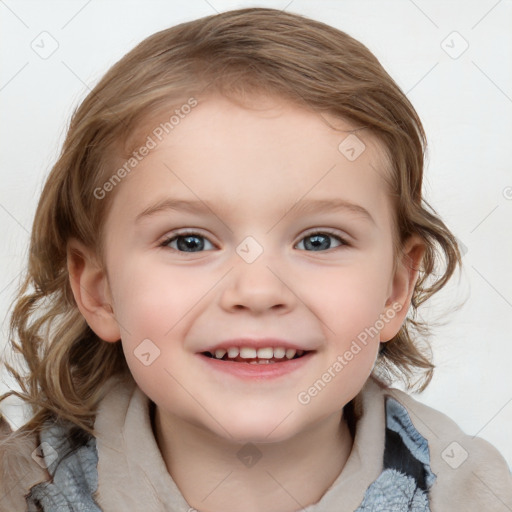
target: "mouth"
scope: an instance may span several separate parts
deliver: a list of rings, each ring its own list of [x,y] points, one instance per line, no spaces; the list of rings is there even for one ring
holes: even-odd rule
[[[217,377],[222,374],[228,379],[234,378],[254,382],[272,381],[294,373],[301,374],[298,370],[305,367],[314,358],[315,350],[301,350],[289,347],[266,347],[264,348],[227,346],[200,352],[196,353],[203,362],[205,370],[215,372]]]
[[[271,347],[257,349],[246,347],[239,348],[233,347],[228,349],[219,349],[214,352],[205,351],[201,353],[204,356],[219,361],[258,365],[269,364],[280,364],[293,360],[299,359],[314,351],[302,350],[298,350],[290,348],[286,349],[282,347],[271,348]]]

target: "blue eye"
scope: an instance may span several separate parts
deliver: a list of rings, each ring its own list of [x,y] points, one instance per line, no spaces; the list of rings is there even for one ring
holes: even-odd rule
[[[198,252],[203,250],[205,245],[204,241],[208,241],[206,238],[196,233],[190,232],[178,234],[168,238],[163,241],[161,245],[163,247],[169,247],[180,252]],[[169,245],[175,242],[177,243],[177,248],[171,247]],[[198,249],[197,251],[194,249]]]
[[[317,232],[311,233],[304,237],[299,243],[299,244],[309,240],[311,242],[303,244],[305,248],[312,248],[312,251],[318,252],[319,251],[324,251],[332,248],[331,243],[329,239],[336,239],[340,242],[339,246],[349,246],[342,237],[329,231],[324,232]]]
[[[195,232],[182,232],[166,238],[160,245],[162,247],[167,247],[180,252],[202,252],[205,248],[205,241],[213,247],[207,238]],[[298,245],[302,243],[306,250],[315,252],[324,251],[333,248],[331,243],[330,239],[335,239],[340,243],[335,248],[341,246],[349,246],[349,244],[337,234],[326,230],[313,232],[302,238]],[[176,243],[175,248],[170,245]]]

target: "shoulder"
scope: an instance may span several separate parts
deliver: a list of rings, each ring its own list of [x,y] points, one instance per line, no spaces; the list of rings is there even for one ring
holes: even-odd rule
[[[414,427],[428,443],[430,467],[436,478],[430,490],[431,511],[449,510],[482,511],[510,511],[512,507],[512,475],[504,458],[494,446],[483,439],[465,434],[453,420],[439,411],[420,402],[401,390],[390,388],[380,387],[380,392],[383,398],[392,397],[405,408]]]
[[[82,485],[84,477],[87,481],[84,486],[92,489],[96,476],[97,456],[96,439],[80,429],[74,429],[72,424],[64,420],[45,424],[38,432],[28,433],[21,429],[14,431],[0,412],[0,511],[23,511],[27,509],[27,496],[39,492],[37,488],[48,490],[47,486],[37,486],[45,481],[55,488],[57,470],[59,472],[57,489],[61,484],[66,486],[66,492],[70,492],[75,484]],[[131,396],[136,385],[125,376],[114,376],[105,383],[100,401],[101,406],[117,406],[127,400],[123,395]],[[79,474],[75,474],[62,459],[73,454],[72,461],[77,458],[81,461],[77,466]],[[85,496],[84,500],[88,501],[91,496]]]
[[[23,434],[18,431],[12,431],[10,426],[0,413],[0,510],[20,511],[26,509],[26,502],[25,497],[29,492],[31,487],[49,479],[49,475],[44,467],[44,463],[38,464],[39,459],[37,449],[39,445],[37,434]]]

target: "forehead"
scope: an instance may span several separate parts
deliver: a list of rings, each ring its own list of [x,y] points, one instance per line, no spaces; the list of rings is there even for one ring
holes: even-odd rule
[[[221,210],[229,210],[236,205],[238,214],[252,216],[256,210],[259,214],[275,215],[274,208],[283,205],[288,208],[300,201],[337,197],[358,201],[381,216],[386,207],[387,185],[384,177],[387,172],[388,161],[382,144],[368,130],[355,130],[353,125],[332,115],[314,113],[285,100],[263,96],[246,99],[242,105],[220,96],[200,98],[196,107],[179,116],[179,122],[170,128],[169,120],[175,111],[174,107],[157,118],[146,123],[140,140],[147,141],[150,136],[155,146],[123,181],[116,192],[113,208],[118,214],[132,218],[152,203],[169,196],[215,204]]]

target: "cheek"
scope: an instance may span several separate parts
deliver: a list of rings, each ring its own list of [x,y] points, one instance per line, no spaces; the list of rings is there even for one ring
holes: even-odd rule
[[[315,302],[318,316],[333,324],[328,325],[335,333],[354,334],[358,331],[375,323],[383,309],[385,303],[388,283],[387,274],[384,269],[374,264],[356,264],[314,276],[304,284],[303,293],[316,296]]]
[[[167,394],[177,399],[181,392],[179,387],[166,370],[171,370],[179,382],[187,380],[186,368],[189,362],[184,351],[184,342],[189,325],[188,319],[193,318],[191,314],[215,283],[211,274],[200,275],[195,269],[173,268],[153,261],[125,262],[124,268],[118,268],[116,280],[112,285],[117,305],[116,318],[121,327],[122,346],[127,363],[134,378],[143,391],[151,397],[159,395],[163,384]]]
[[[211,288],[212,282],[205,282],[191,269],[170,268],[164,265],[148,264],[126,265],[123,272],[118,273],[117,280],[112,286],[117,307],[116,318],[128,332],[134,335],[148,337],[152,335],[161,338],[172,329]]]
[[[171,271],[170,267],[147,261],[132,262],[126,261],[122,269],[118,269],[116,280],[112,285],[117,305],[116,318],[121,327],[122,346],[128,366],[133,377],[141,389],[154,400],[162,400],[161,393],[165,392],[165,398],[182,399],[180,388],[168,373],[170,370],[180,383],[187,378],[181,371],[186,366],[183,353],[183,332],[188,326],[183,320],[204,293],[204,287],[181,269]]]

